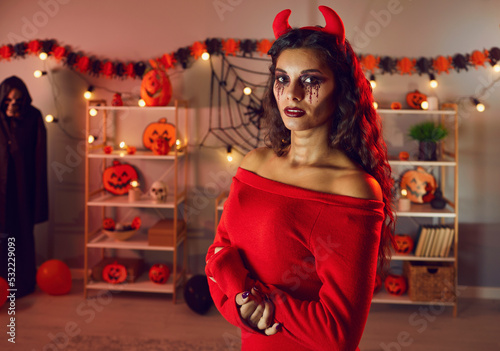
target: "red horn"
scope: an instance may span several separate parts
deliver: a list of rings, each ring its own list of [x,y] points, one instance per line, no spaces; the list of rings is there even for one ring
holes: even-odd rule
[[[326,22],[326,26],[321,31],[326,32],[336,36],[340,39],[340,44],[344,44],[345,40],[345,31],[344,27],[343,22],[339,16],[335,11],[330,8],[326,6],[319,6],[319,10],[320,10],[324,17]]]
[[[277,39],[283,34],[292,29],[288,22],[289,16],[290,18],[291,11],[290,9],[286,9],[277,14],[273,22],[273,29],[276,40]]]

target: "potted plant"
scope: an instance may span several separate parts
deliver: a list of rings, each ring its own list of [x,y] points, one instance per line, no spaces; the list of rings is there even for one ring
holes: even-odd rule
[[[419,142],[419,149],[418,160],[431,161],[437,160],[437,143],[443,139],[448,135],[447,129],[441,125],[435,123],[431,121],[426,121],[428,122],[423,122],[410,127],[409,133],[409,137]]]

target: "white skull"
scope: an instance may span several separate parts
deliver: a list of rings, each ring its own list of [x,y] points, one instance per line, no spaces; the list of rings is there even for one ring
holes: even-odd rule
[[[164,182],[160,181],[155,181],[152,185],[150,189],[149,193],[151,197],[155,203],[161,203],[166,201],[167,197],[167,188]]]

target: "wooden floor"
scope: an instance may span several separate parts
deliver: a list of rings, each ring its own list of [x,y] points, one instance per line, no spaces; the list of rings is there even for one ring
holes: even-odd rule
[[[103,291],[94,298],[84,300],[81,282],[75,280],[71,294],[62,296],[50,296],[40,291],[15,301],[15,345],[9,342],[8,327],[9,319],[7,303],[0,310],[0,326],[5,329],[0,331],[0,350],[44,351],[64,349],[64,344],[71,338],[77,336],[98,336],[127,335],[128,337],[176,340],[200,340],[200,342],[233,341],[239,338],[238,330],[225,321],[213,307],[206,315],[201,316],[195,313],[183,302],[173,304],[170,296],[165,295]],[[409,350],[421,351],[436,350],[443,351],[500,350],[500,300],[484,300],[462,299],[459,301],[458,318],[452,318],[452,308],[433,308],[422,306],[373,305],[360,347],[361,351],[390,350],[388,351]]]

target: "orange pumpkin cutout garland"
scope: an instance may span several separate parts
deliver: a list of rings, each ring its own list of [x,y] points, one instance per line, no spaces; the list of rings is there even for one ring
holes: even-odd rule
[[[118,160],[114,160],[113,165],[108,167],[104,170],[102,178],[103,184],[103,188],[114,195],[123,195],[128,194],[129,189],[133,186],[129,183],[134,180],[138,181],[138,176],[137,172],[134,167],[128,164],[121,164]]]
[[[161,118],[159,121],[151,123],[146,127],[143,133],[143,143],[144,147],[153,151],[157,150],[158,154],[162,154],[166,148],[165,145],[161,146],[157,141],[157,139],[165,139],[168,143],[169,151],[176,141],[176,128],[174,124],[168,123],[166,118]],[[163,148],[160,150],[158,149]]]
[[[434,197],[434,193],[437,187],[437,183],[433,175],[426,172],[422,167],[418,167],[415,169],[406,171],[401,177],[400,186],[401,189],[407,189],[407,198],[414,203],[423,203],[430,202]]]
[[[142,80],[140,94],[142,99],[146,104],[146,106],[167,106],[172,96],[172,87],[168,76],[156,61],[152,60],[150,62],[153,68],[145,74]]]

